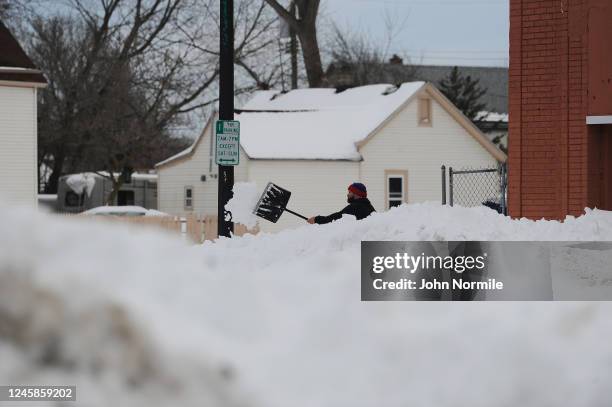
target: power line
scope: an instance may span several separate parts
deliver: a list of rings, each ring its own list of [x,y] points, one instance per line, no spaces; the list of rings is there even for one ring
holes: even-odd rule
[[[499,54],[508,55],[510,51],[506,50],[501,50],[497,51],[489,50],[440,50],[418,49],[404,49],[405,52],[414,53],[422,53],[426,54],[430,53],[437,54],[493,54]]]
[[[508,0],[502,0],[498,1],[492,0],[463,0],[459,1],[441,0],[400,0],[396,1],[392,0],[354,0],[356,1],[364,3],[390,4],[408,6],[412,5],[419,6],[433,5],[434,6],[438,5],[455,6],[469,6],[474,5],[503,6],[508,5]]]
[[[491,58],[483,57],[460,57],[452,55],[440,56],[413,55],[406,55],[410,58],[436,59],[446,59],[469,60],[506,60],[509,58],[505,57],[489,57]]]

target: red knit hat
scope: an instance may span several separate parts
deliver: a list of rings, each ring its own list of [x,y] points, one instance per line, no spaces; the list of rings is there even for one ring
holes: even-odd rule
[[[367,191],[365,185],[361,183],[352,183],[348,188],[349,191],[362,198],[368,197],[367,196]]]

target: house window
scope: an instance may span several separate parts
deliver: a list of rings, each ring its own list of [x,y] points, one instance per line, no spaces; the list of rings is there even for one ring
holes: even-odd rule
[[[193,208],[193,187],[187,186],[189,187],[185,187],[184,192],[184,208],[187,210],[192,210]]]
[[[431,103],[431,99],[427,98],[418,98],[418,120],[419,126],[432,126]]]
[[[385,170],[386,186],[386,205],[387,209],[400,205],[407,202],[407,171],[401,170]]]

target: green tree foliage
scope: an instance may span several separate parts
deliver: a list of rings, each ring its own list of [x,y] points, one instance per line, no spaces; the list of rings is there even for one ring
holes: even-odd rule
[[[478,79],[472,79],[471,76],[464,76],[460,73],[459,68],[455,66],[447,77],[439,81],[438,86],[441,92],[460,110],[470,119],[474,121],[477,120],[478,113],[486,109],[486,104],[480,100],[486,94],[487,90],[480,87]]]

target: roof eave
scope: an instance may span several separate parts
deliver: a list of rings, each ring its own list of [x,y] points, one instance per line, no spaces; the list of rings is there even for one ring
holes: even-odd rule
[[[213,113],[207,122],[199,136],[194,141],[191,146],[184,150],[167,159],[155,164],[153,168],[161,168],[177,162],[177,161],[186,159],[192,156],[195,152],[201,140],[204,136],[209,124],[216,119],[217,112],[213,112]],[[182,155],[182,153],[190,149],[192,150],[188,152]]]
[[[31,81],[12,80],[0,79],[0,86],[10,87],[31,88],[36,88],[43,89],[48,86],[47,82]]]
[[[360,156],[359,158],[291,158],[259,157],[254,158],[252,157],[248,158],[251,160],[258,161],[327,161],[355,162],[359,162],[363,161],[363,157]]]

